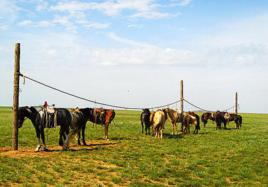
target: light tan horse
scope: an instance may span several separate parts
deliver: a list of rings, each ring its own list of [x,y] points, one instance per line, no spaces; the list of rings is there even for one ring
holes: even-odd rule
[[[164,111],[167,113],[172,125],[173,131],[172,130],[172,135],[176,133],[178,133],[177,130],[177,123],[178,123],[182,122],[182,118],[181,113],[178,112],[174,110],[169,108],[165,108]]]
[[[150,117],[150,121],[153,131],[154,134],[156,138],[161,138],[162,140],[164,126],[167,119],[167,115],[165,111],[161,110],[158,110],[154,112],[151,112]]]

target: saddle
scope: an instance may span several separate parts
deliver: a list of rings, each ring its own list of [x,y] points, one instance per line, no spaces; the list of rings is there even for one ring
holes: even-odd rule
[[[43,109],[44,115],[43,120],[44,118],[44,127],[47,128],[54,128],[56,125],[56,116],[55,118],[56,110],[52,107],[44,107]]]

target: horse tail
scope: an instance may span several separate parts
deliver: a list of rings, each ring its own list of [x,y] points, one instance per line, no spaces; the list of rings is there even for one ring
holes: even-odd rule
[[[57,118],[57,112],[58,114],[57,110],[55,110],[54,117],[54,127],[56,127],[58,125],[57,120],[58,116]]]
[[[195,113],[196,119],[196,129],[200,130],[200,117],[196,114]]]

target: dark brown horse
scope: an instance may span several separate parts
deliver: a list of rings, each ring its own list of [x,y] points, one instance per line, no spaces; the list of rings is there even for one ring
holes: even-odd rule
[[[226,129],[226,127],[227,121],[225,117],[224,117],[227,112],[225,112],[217,111],[215,114],[216,129],[221,129],[221,125],[223,122],[224,126],[224,129]]]
[[[226,120],[228,125],[230,123],[228,122],[234,121],[236,125],[236,128],[239,129],[241,128],[242,124],[242,116],[234,113],[225,113],[224,117]]]
[[[186,112],[188,113],[184,113],[183,118],[183,133],[188,134],[186,133],[190,133],[190,126],[193,125],[195,126],[194,134],[198,134],[198,132],[200,129],[200,119],[198,115],[196,113],[192,112]]]
[[[204,128],[205,128],[208,121],[209,120],[215,121],[215,113],[213,112],[206,112],[202,114],[201,119],[201,120],[203,123]]]
[[[148,109],[143,109],[142,113],[141,114],[140,119],[142,127],[142,134],[144,130],[144,125],[145,127],[145,132],[146,136],[148,134],[150,134],[150,110]]]

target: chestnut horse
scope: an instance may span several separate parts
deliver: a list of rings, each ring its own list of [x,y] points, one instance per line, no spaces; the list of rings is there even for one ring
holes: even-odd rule
[[[108,132],[109,124],[111,123],[115,116],[115,111],[113,109],[95,108],[94,108],[92,112],[89,115],[89,121],[93,122],[95,124],[100,124],[104,126],[104,139],[109,140],[108,137]]]

